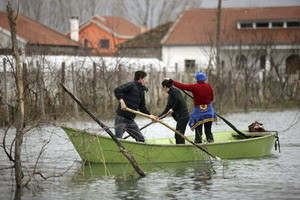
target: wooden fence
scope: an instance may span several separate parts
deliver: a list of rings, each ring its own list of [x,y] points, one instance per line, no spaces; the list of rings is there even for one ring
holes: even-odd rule
[[[63,83],[67,87],[77,96],[95,113],[102,118],[113,117],[117,104],[113,91],[115,87],[126,82],[133,80],[136,68],[132,69],[119,65],[114,68],[110,69],[98,63],[93,63],[92,67],[75,68],[74,64],[67,65],[63,62],[57,67],[52,68],[40,61],[23,65],[23,76],[25,95],[25,105],[26,121],[44,120],[67,119],[73,118],[77,119],[81,119],[84,114],[70,98],[65,94],[59,86],[59,83]],[[217,77],[213,70],[206,70],[208,80],[214,88],[216,98],[214,102],[215,108],[219,111],[229,111],[240,109],[247,111],[250,108],[266,107],[287,102],[296,104],[300,101],[299,87],[300,89],[299,75],[291,76],[285,82],[281,82],[269,73],[262,72],[262,76],[254,76],[246,81],[244,76],[233,77],[233,71],[228,70],[222,74],[222,77]],[[194,83],[194,73],[170,72],[166,69],[159,71],[151,67],[145,68],[142,67],[138,70],[145,70],[148,74],[148,80],[147,87],[150,89],[146,96],[147,105],[153,114],[159,114],[163,109],[166,103],[167,94],[162,91],[161,84],[163,77],[169,77],[184,83]],[[4,58],[0,67],[1,71],[0,76],[0,124],[5,125],[14,120],[14,115],[16,107],[16,90],[13,70],[11,70],[11,64],[8,60]],[[186,98],[188,105],[192,109],[193,103],[190,99]]]

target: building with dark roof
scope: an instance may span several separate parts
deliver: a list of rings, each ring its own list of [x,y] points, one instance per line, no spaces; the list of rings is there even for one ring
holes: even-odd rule
[[[118,46],[118,52],[121,56],[132,57],[154,58],[162,59],[162,48],[161,41],[165,36],[173,23],[174,22],[170,22],[163,24],[156,27],[143,33],[138,35],[132,39],[122,43]]]

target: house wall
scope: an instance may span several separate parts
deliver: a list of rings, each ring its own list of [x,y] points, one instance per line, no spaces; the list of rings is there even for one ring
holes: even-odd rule
[[[156,58],[161,60],[162,59],[161,52],[161,48],[119,48],[118,51],[119,55],[129,57],[147,58]]]
[[[0,49],[2,49],[11,48],[12,46],[10,33],[8,31],[4,31],[6,32],[0,30]],[[24,48],[26,44],[26,43],[27,42],[22,39],[18,38],[19,43],[17,44],[19,44],[19,48]]]
[[[267,47],[264,46],[254,46],[248,47],[250,46],[236,47],[223,47],[221,53],[221,61],[224,61],[224,65],[225,69],[237,69],[238,66],[237,59],[238,56],[243,55],[247,60],[247,64],[246,62],[247,67],[259,69],[269,71],[273,67],[277,67],[279,74],[285,74],[286,70],[286,61],[289,56],[296,55],[300,56],[300,46],[294,45],[275,45]],[[264,68],[260,68],[262,67],[260,57],[265,55],[265,63]],[[300,65],[299,68],[300,70]]]
[[[222,47],[220,54],[221,63],[223,63],[224,69],[228,70],[233,69],[235,70],[237,65],[236,58],[240,55],[244,55],[247,59],[247,67],[253,67],[260,68],[261,65],[260,56],[266,55],[265,70],[269,71],[272,65],[279,69],[281,73],[285,73],[286,67],[286,60],[289,56],[294,55],[300,56],[300,46],[294,45],[274,45],[267,48],[263,47],[251,47],[247,46],[239,47]],[[208,46],[163,46],[162,51],[162,59],[168,71],[174,71],[177,63],[177,70],[181,72],[185,71],[185,60],[195,60],[196,67],[195,71],[200,71],[208,68],[208,66],[214,67],[215,64],[214,59],[215,54],[214,49],[212,49]]]
[[[176,65],[177,65],[177,70],[180,72],[185,71],[185,60],[195,60],[196,68],[195,70],[198,71],[201,69],[206,69],[208,66],[209,61],[210,49],[209,47],[201,46],[163,46],[162,49],[162,59],[167,68],[168,71],[172,71],[174,70]]]
[[[89,43],[88,47],[96,49],[92,52],[97,53],[108,53],[108,54],[117,52],[116,51],[116,45],[117,45],[127,40],[128,39],[124,39],[113,36],[112,34],[108,32],[103,30],[96,25],[94,24],[90,24],[81,30],[79,34],[79,39],[81,44],[84,45],[84,41],[86,38],[89,42]],[[99,48],[99,44],[101,39],[109,39],[110,46],[109,49],[101,49]]]

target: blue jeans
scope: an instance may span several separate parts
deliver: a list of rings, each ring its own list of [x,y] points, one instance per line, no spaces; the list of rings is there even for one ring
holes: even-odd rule
[[[121,138],[122,138],[123,135],[125,131],[132,137],[137,141],[144,142],[145,140],[145,139],[136,123],[133,119],[129,119],[118,115],[116,115],[115,122],[115,133],[116,137]]]

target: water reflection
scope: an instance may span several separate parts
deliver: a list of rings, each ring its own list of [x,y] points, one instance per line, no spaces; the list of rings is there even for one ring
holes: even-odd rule
[[[45,200],[60,199],[68,200],[89,199],[216,199],[228,199],[234,197],[234,199],[299,199],[300,193],[300,133],[300,125],[298,121],[294,126],[289,125],[296,119],[300,119],[298,110],[293,111],[263,112],[239,113],[226,116],[228,120],[234,122],[238,129],[246,129],[250,122],[257,121],[262,122],[266,129],[279,130],[281,153],[274,151],[272,156],[256,159],[245,159],[213,161],[213,169],[210,163],[178,163],[144,164],[140,166],[148,176],[140,178],[130,164],[110,165],[82,163],[78,154],[64,132],[60,128],[49,126],[45,127],[39,132],[31,132],[26,135],[23,145],[24,149],[24,165],[28,170],[32,170],[37,154],[40,150],[44,140],[52,139],[38,164],[38,170],[49,175],[54,174],[59,174],[74,164],[74,160],[78,160],[71,170],[62,177],[47,180],[41,184],[42,190],[25,189],[21,192],[15,192],[11,178],[13,174],[8,170],[0,170],[0,199],[41,199]],[[144,135],[148,138],[161,137],[173,137],[173,133],[156,124],[145,129]],[[9,166],[5,153],[0,150],[0,169]],[[228,129],[225,123],[219,122],[213,127],[215,131]],[[81,123],[79,128],[85,129],[86,123]],[[0,140],[4,132],[0,130]],[[13,136],[15,132],[10,132],[9,136]],[[146,124],[147,122],[142,120],[141,124]],[[12,137],[7,138],[12,142]]]
[[[101,164],[91,163],[83,163],[82,165],[75,174],[72,180],[76,182],[79,182],[88,180],[95,179],[107,176],[121,178],[132,178],[138,176],[133,168],[130,164]],[[179,177],[193,169],[196,172],[214,172],[211,162],[204,162],[192,162],[170,163],[160,163],[144,164],[140,164],[140,166],[147,174],[152,173],[159,172],[168,173],[173,176],[177,176]]]
[[[115,191],[117,191],[114,195],[121,199],[142,199],[154,191],[154,196],[160,191],[157,191],[158,188],[167,192],[163,195],[168,198],[174,198],[181,192],[185,190],[203,191],[209,191],[212,183],[212,177],[215,172],[210,162],[187,162],[185,163],[175,163],[143,164],[140,166],[147,175],[145,178],[140,178],[136,173],[130,164],[95,164],[89,163],[83,164],[77,172],[76,172],[71,180],[78,184],[83,184],[85,183],[92,184],[106,177],[113,178],[114,182]]]

